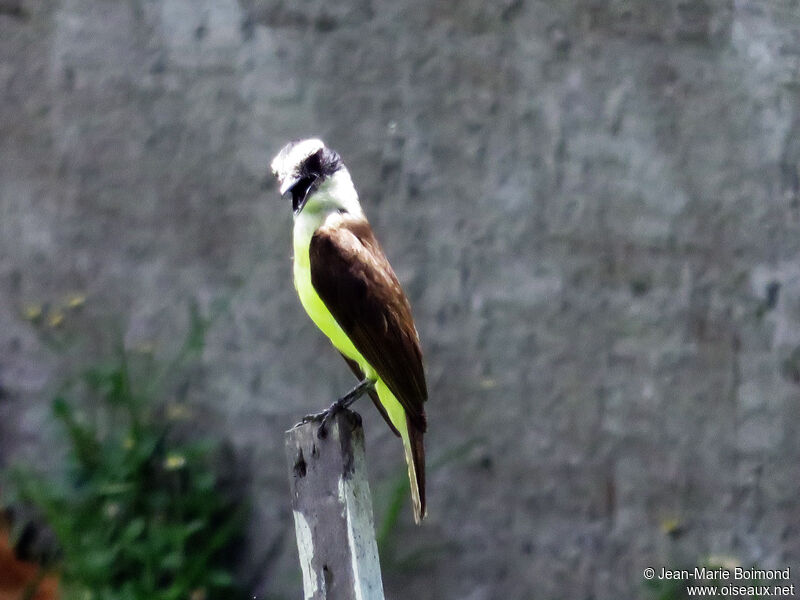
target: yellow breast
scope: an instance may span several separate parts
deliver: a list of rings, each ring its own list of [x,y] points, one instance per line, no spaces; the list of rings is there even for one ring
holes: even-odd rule
[[[301,303],[311,319],[317,326],[330,340],[334,347],[351,359],[356,361],[366,374],[372,375],[373,370],[366,362],[337,322],[317,293],[312,285],[309,255],[310,242],[313,231],[309,234],[307,224],[298,219],[295,223],[294,234],[294,259],[293,268],[294,284],[299,296]]]

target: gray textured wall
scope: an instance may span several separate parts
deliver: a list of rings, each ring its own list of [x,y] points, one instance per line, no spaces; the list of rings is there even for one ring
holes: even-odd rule
[[[430,387],[428,453],[435,459],[468,440],[469,451],[430,473],[430,519],[416,530],[406,509],[400,539],[429,556],[413,569],[386,569],[390,598],[630,598],[641,594],[641,569],[720,554],[771,567],[800,566],[800,352],[800,3],[794,0],[577,0],[285,2],[269,0],[0,0],[0,383],[0,437],[3,456],[46,454],[46,384],[61,367],[19,315],[23,306],[77,291],[89,294],[83,319],[115,312],[126,318],[128,343],[169,344],[185,327],[185,304],[233,294],[232,308],[213,331],[193,396],[220,437],[232,439],[251,475],[257,507],[252,555],[273,547],[280,557],[265,569],[254,594],[291,597],[299,595],[281,433],[299,415],[324,405],[351,383],[347,369],[303,315],[290,283],[290,213],[265,177],[270,156],[288,139],[317,133],[340,152],[352,171],[366,210],[412,300],[426,353]],[[400,447],[365,403],[372,486],[401,469]],[[675,539],[662,531],[673,520],[684,532]]]

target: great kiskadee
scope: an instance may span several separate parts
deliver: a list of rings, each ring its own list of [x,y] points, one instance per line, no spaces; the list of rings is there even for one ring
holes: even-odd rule
[[[426,429],[425,403],[427,392],[419,340],[409,303],[362,210],[350,174],[338,155],[317,138],[288,143],[272,161],[271,168],[278,181],[281,196],[291,198],[294,215],[293,240],[293,267],[294,283],[301,302],[311,319],[330,340],[359,380],[359,384],[325,411],[307,418],[325,420],[334,410],[347,406],[364,393],[369,395],[393,432],[402,439],[409,476],[415,521],[419,523],[426,513],[423,435]]]

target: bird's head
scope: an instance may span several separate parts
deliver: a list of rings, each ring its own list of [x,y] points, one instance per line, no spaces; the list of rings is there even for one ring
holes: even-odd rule
[[[284,146],[271,162],[272,173],[278,179],[280,196],[292,199],[292,205],[295,216],[299,215],[310,199],[317,191],[336,180],[346,180],[352,188],[349,176],[338,154],[325,146],[321,140],[313,138],[291,142]],[[335,185],[328,195],[333,202],[345,202],[346,198],[337,199],[337,190]],[[354,188],[351,193],[356,194]]]

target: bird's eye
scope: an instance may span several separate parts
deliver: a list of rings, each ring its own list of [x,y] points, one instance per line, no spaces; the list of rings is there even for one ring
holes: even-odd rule
[[[293,210],[297,211],[297,210],[305,200],[309,192],[317,177],[313,176],[308,176],[300,179],[291,189],[292,196]]]

